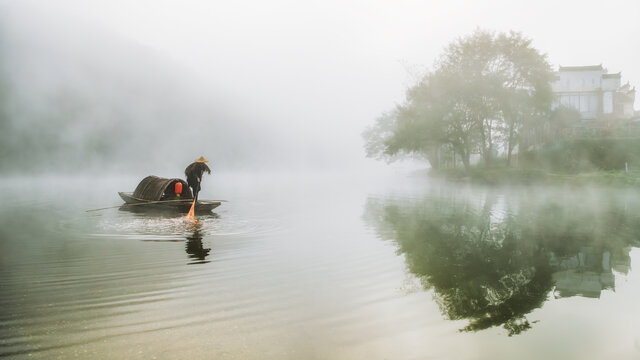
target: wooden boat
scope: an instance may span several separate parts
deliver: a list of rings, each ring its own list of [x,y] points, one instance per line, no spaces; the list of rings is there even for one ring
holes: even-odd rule
[[[152,176],[148,176],[140,182],[133,193],[127,192],[118,192],[119,195],[125,202],[121,209],[155,210],[166,211],[188,212],[193,202],[193,195],[188,185],[184,180],[176,178],[169,179]],[[221,205],[221,201],[205,200],[197,200],[195,207],[196,213],[208,212]]]

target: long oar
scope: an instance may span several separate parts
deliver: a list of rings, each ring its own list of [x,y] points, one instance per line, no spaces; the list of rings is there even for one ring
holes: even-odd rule
[[[133,204],[127,203],[119,205],[106,207],[87,210],[86,211],[86,212],[90,212],[109,209],[117,208],[125,206],[132,206],[145,205],[158,203],[177,202],[185,202],[189,200],[183,199],[179,199],[177,200],[168,200],[150,201],[146,202],[134,203]],[[227,202],[227,200],[208,200],[206,201],[221,202]]]

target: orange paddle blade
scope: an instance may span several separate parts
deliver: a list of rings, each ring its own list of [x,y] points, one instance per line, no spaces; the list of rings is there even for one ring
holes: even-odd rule
[[[195,198],[188,213],[186,217],[187,218],[191,220],[194,220],[195,206]]]

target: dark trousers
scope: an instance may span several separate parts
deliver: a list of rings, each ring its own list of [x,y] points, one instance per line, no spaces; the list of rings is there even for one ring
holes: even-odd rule
[[[195,200],[196,202],[198,198],[198,194],[200,190],[200,187],[198,183],[197,185],[193,186],[191,186],[193,194]]]

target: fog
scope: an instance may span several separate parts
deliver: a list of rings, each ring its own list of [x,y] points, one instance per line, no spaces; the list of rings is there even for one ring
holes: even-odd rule
[[[0,0],[0,184],[6,191],[0,202],[0,357],[39,359],[80,357],[88,358],[227,359],[478,359],[541,359],[640,358],[640,328],[628,319],[639,319],[640,203],[640,121],[627,119],[613,131],[589,128],[586,138],[567,135],[581,115],[552,118],[550,88],[539,102],[537,89],[544,88],[558,66],[603,65],[611,73],[622,72],[622,81],[640,87],[640,1],[376,0],[335,1],[75,0]],[[366,128],[374,135],[398,130],[397,154],[424,155],[425,159],[388,163],[365,157]],[[148,184],[146,176],[182,177],[186,166],[201,156],[207,157],[213,174],[205,176],[196,202],[185,183],[181,191],[175,179]],[[488,39],[427,81],[452,43],[472,36]],[[489,34],[523,34],[526,46],[494,41]],[[446,129],[461,128],[456,137],[472,139],[457,148]],[[525,135],[511,164],[512,146],[515,132]],[[497,153],[498,143],[507,145],[507,157]],[[499,69],[485,77],[485,63]]]
[[[612,72],[622,71],[623,82],[640,85],[640,50],[635,46],[640,35],[638,1],[609,1],[606,6],[594,1],[538,2],[476,1],[320,1],[298,2],[285,0],[221,2],[195,1],[59,1],[0,1],[1,171],[6,173],[42,171],[57,172],[98,171],[154,173],[178,171],[201,154],[211,159],[215,170],[361,170],[385,166],[365,159],[360,134],[378,115],[402,101],[405,89],[430,68],[446,44],[479,28],[498,31],[522,31],[555,66],[602,64]]]

